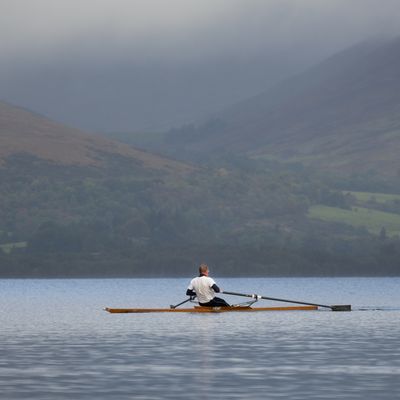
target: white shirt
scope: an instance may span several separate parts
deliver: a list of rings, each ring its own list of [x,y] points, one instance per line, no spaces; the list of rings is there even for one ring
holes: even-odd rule
[[[199,303],[206,303],[210,301],[215,297],[215,293],[212,287],[216,282],[211,278],[206,276],[200,276],[192,279],[188,288],[190,290],[194,290],[197,296]]]

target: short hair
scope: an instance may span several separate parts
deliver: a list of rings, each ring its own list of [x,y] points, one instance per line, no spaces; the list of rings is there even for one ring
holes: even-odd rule
[[[207,264],[203,263],[199,266],[199,273],[201,274],[205,273],[209,269]]]

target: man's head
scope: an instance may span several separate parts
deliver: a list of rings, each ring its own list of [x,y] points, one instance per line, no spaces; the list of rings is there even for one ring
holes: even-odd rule
[[[208,266],[206,264],[202,263],[199,267],[199,273],[200,277],[202,275],[208,276],[209,270]]]

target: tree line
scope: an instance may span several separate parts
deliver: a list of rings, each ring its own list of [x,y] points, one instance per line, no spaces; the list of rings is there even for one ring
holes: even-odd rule
[[[399,239],[375,236],[363,230],[348,226],[309,220],[307,210],[312,204],[323,204],[343,208],[350,207],[352,199],[336,187],[332,179],[299,166],[254,161],[242,158],[214,161],[193,172],[183,176],[176,176],[144,170],[137,166],[113,160],[115,167],[108,169],[59,166],[28,157],[21,156],[8,162],[0,171],[0,244],[25,243],[24,247],[17,247],[8,252],[0,251],[0,276],[146,276],[187,275],[199,261],[213,263],[218,274],[231,276],[244,275],[298,276],[305,275],[398,275]]]

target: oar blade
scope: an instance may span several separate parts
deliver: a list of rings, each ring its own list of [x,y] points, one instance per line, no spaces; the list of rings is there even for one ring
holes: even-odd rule
[[[351,305],[332,305],[331,308],[332,311],[351,311]]]

